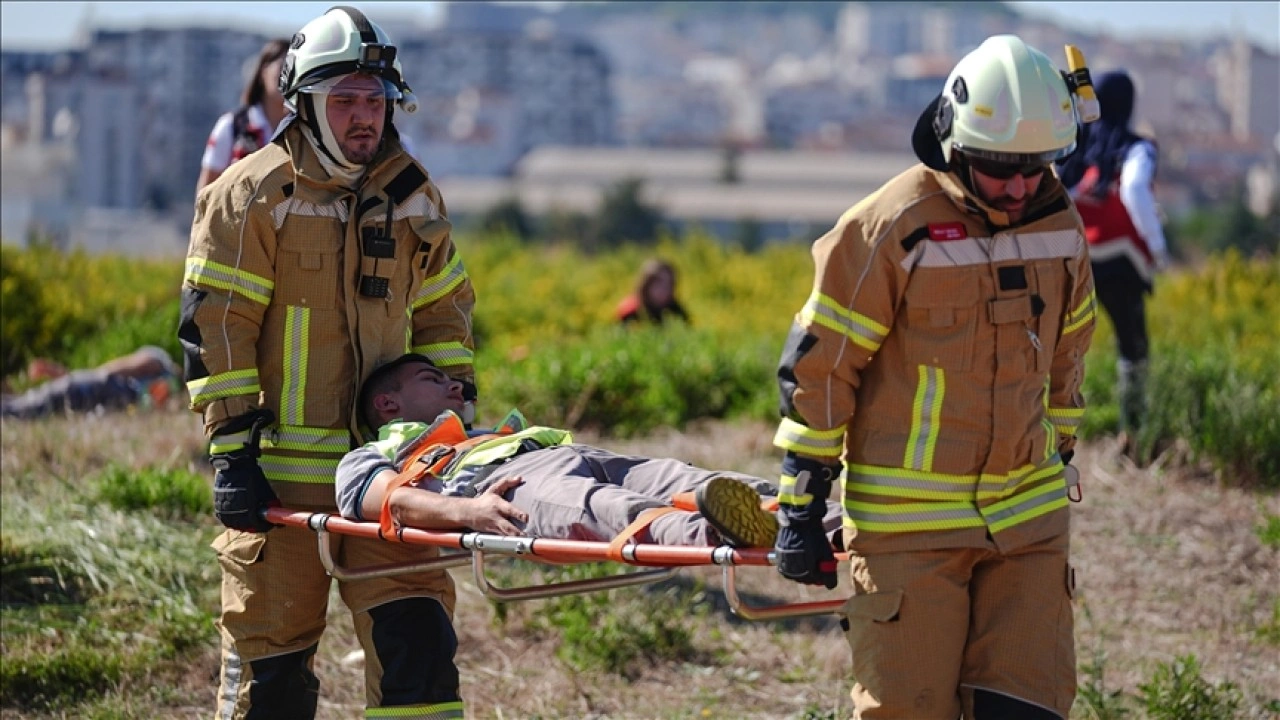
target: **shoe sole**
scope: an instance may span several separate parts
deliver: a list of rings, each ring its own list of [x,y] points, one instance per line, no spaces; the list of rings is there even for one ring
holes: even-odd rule
[[[732,478],[718,475],[710,480],[697,490],[696,497],[698,510],[726,543],[734,547],[773,547],[778,531],[777,517],[761,507],[761,496],[748,485]]]

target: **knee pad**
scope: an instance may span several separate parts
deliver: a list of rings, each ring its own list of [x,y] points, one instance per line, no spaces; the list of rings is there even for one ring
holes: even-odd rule
[[[459,676],[454,660],[457,647],[457,637],[443,606],[433,598],[408,598],[383,604],[368,611],[373,622],[372,641],[382,668],[381,685],[383,706],[409,705],[460,701]]]
[[[311,659],[318,647],[314,645],[302,651],[249,662],[251,673],[249,692],[250,706],[244,720],[313,720],[316,712],[319,692],[319,681],[311,669]]]
[[[1002,694],[975,688],[973,698],[974,720],[1064,720],[1058,714],[1045,708]]]

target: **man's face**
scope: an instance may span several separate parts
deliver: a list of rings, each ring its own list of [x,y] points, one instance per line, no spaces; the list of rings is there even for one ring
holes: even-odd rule
[[[356,164],[369,164],[375,156],[382,136],[387,102],[381,81],[371,75],[353,74],[342,79],[328,94],[326,104],[326,116],[330,128],[348,162]]]
[[[442,370],[421,362],[410,362],[396,370],[400,383],[400,390],[391,394],[399,407],[399,412],[393,415],[407,421],[431,422],[446,409],[462,415],[464,404],[461,383],[448,377]]]
[[[1007,214],[1011,223],[1019,222],[1024,215],[1027,203],[1037,193],[1048,166],[1039,166],[1018,168],[1012,167],[1001,167],[995,164],[985,165],[971,161],[970,167],[974,188],[981,199],[988,205]]]

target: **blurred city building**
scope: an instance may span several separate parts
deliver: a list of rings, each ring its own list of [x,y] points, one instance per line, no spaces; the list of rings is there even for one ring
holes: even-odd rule
[[[625,176],[641,177],[669,217],[725,222],[748,218],[776,227],[829,215],[823,190],[805,180],[806,172],[831,178],[831,199],[857,199],[862,184],[886,181],[897,162],[865,164],[881,173],[874,180],[832,176],[824,157],[857,164],[872,156],[910,159],[909,128],[960,56],[994,33],[1015,32],[1064,63],[1061,47],[1069,42],[1083,49],[1095,74],[1123,66],[1139,86],[1136,120],[1159,144],[1162,160],[1156,196],[1171,217],[1246,189],[1253,207],[1266,207],[1276,186],[1275,138],[1280,137],[1280,58],[1237,37],[1197,42],[1125,39],[1070,30],[1020,15],[1005,3],[775,3],[568,3],[558,7],[470,2],[447,4],[444,21],[430,28],[405,19],[391,24],[406,74],[421,102],[420,112],[396,120],[458,213],[505,192],[517,192],[530,210],[595,200],[605,184]],[[236,102],[252,57],[271,33],[204,27],[86,30],[81,47],[55,52],[0,51],[0,139],[3,143],[3,236],[8,242],[45,232],[63,241],[184,249],[202,148],[213,121]],[[725,151],[741,151],[737,182],[721,182]],[[794,196],[795,212],[767,198],[760,184]],[[697,183],[671,179],[685,161],[698,165]],[[572,168],[600,162],[609,172],[593,179]],[[752,174],[761,163],[783,174],[767,181]]]

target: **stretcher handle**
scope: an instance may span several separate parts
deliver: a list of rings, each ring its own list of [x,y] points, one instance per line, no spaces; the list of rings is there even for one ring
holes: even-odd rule
[[[388,577],[411,573],[439,570],[466,565],[471,561],[471,553],[461,552],[453,552],[416,562],[390,563],[371,565],[356,569],[349,569],[338,566],[332,555],[331,533],[323,526],[315,531],[317,535],[320,559],[323,567],[330,576],[339,581],[352,581]]]
[[[748,621],[811,616],[830,614],[842,615],[847,599],[843,598],[831,600],[781,604],[764,606],[751,606],[744,602],[738,594],[735,565],[725,565],[723,569],[724,591],[732,612]]]
[[[647,584],[671,578],[679,568],[656,568],[622,573],[608,577],[584,579],[534,586],[502,588],[493,585],[486,576],[484,566],[484,552],[477,551],[472,554],[473,579],[475,584],[486,597],[499,601],[516,601],[556,597]]]

